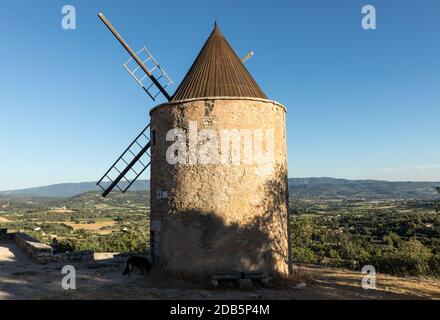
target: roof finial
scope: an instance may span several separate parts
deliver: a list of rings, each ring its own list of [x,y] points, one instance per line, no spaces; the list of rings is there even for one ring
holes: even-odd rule
[[[218,16],[214,15],[214,27],[217,27],[217,17]]]

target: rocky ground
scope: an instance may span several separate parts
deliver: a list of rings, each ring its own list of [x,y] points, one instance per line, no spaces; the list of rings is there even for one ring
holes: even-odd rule
[[[382,275],[377,276],[377,290],[366,290],[361,288],[361,274],[356,272],[338,269],[332,269],[313,266],[306,266],[296,267],[294,281],[278,288],[261,288],[248,291],[241,291],[237,289],[209,289],[208,284],[194,286],[187,282],[175,282],[159,280],[154,274],[148,276],[134,275],[129,279],[121,274],[126,263],[122,260],[106,260],[94,262],[88,262],[68,263],[75,266],[77,277],[76,284],[77,290],[63,290],[61,284],[61,280],[65,275],[61,273],[62,264],[37,265],[12,243],[0,243],[0,299],[286,299],[290,300],[311,299],[440,299],[440,281],[427,279],[414,279],[400,278]]]

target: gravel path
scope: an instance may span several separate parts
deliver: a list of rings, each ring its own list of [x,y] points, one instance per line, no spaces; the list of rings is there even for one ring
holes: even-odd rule
[[[430,299],[440,299],[440,283],[436,281],[413,279],[404,279],[387,276],[379,276],[377,282],[377,290],[365,290],[360,287],[361,275],[352,271],[331,269],[312,266],[302,267],[303,280],[306,284],[305,288],[259,289],[244,292],[234,289],[211,290],[207,289],[190,289],[188,283],[160,283],[154,280],[154,275],[149,276],[134,275],[129,279],[121,274],[126,264],[121,260],[117,260],[105,262],[75,263],[68,263],[75,267],[77,276],[76,284],[77,290],[64,290],[61,286],[61,280],[65,275],[61,273],[62,264],[37,265],[12,243],[0,243],[0,299],[285,299],[289,300],[306,299]]]

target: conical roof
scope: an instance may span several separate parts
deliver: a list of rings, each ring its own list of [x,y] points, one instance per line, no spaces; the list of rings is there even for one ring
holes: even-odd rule
[[[251,97],[267,99],[267,97],[249,73],[224,36],[216,24],[214,29],[204,45],[190,69],[172,97],[172,101],[203,97]]]

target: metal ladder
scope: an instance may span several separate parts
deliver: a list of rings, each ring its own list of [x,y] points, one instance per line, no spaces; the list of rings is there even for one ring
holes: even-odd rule
[[[150,138],[147,134],[151,125],[148,124],[114,163],[101,178],[96,184],[103,190],[102,196],[104,197],[116,187],[118,189],[122,192],[125,193],[128,189],[136,180],[151,164],[151,157],[148,151],[151,146]]]

